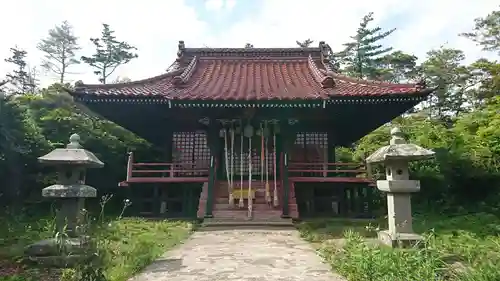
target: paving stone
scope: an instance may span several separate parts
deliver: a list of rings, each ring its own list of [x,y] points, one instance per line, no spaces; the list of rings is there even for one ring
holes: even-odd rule
[[[242,281],[345,281],[345,279],[331,272],[329,266],[324,263],[309,244],[299,238],[298,230],[255,230],[240,229],[234,230],[196,232],[189,240],[175,249],[167,253],[130,281]]]

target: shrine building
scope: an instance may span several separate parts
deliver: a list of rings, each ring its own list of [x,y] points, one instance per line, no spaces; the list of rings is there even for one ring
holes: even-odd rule
[[[422,84],[396,84],[351,78],[335,72],[330,66],[328,55],[329,47],[323,42],[313,48],[188,48],[180,41],[176,60],[166,73],[147,79],[125,83],[90,85],[79,82],[70,93],[76,101],[85,105],[91,110],[140,136],[164,151],[161,162],[152,162],[130,152],[126,178],[118,186],[129,191],[136,215],[158,217],[193,217],[226,220],[281,220],[323,215],[342,217],[372,217],[373,194],[377,191],[363,163],[344,163],[336,160],[335,147],[349,146],[378,127],[390,121],[424,100],[433,91]]]

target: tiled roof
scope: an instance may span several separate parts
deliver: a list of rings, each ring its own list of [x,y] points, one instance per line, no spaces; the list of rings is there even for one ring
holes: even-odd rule
[[[167,99],[190,100],[279,100],[327,99],[338,96],[357,96],[406,95],[419,93],[424,89],[416,84],[396,84],[356,79],[341,75],[332,71],[327,67],[325,51],[326,44],[321,42],[319,48],[237,48],[233,49],[221,48],[216,49],[206,48],[185,48],[182,40],[179,45],[178,57],[175,63],[175,70],[171,70],[167,73],[159,76],[143,80],[126,83],[101,85],[88,85],[81,83],[77,83],[74,95],[121,96],[140,97],[148,96],[163,97]]]

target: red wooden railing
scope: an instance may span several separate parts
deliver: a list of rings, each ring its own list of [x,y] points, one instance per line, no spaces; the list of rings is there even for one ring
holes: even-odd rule
[[[368,177],[368,172],[363,163],[308,163],[290,162],[288,171],[290,177]]]
[[[133,152],[130,152],[128,157],[126,183],[135,182],[172,182],[206,181],[208,178],[209,168],[197,168],[195,163],[144,163],[134,162]]]

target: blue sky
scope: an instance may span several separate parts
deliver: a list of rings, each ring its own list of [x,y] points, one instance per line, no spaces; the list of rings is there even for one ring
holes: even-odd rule
[[[138,1],[99,0],[8,0],[1,4],[6,11],[19,10],[26,12],[21,22],[17,14],[3,14],[0,20],[2,35],[0,42],[0,58],[9,57],[9,47],[17,45],[28,51],[29,63],[32,67],[39,65],[42,56],[36,49],[37,42],[47,35],[47,30],[67,19],[73,26],[82,46],[81,55],[91,55],[93,50],[88,39],[99,35],[102,23],[108,23],[116,32],[118,39],[127,41],[138,48],[139,58],[118,69],[112,79],[117,76],[139,79],[161,74],[174,61],[178,40],[184,40],[187,47],[242,47],[248,42],[257,47],[290,47],[295,45],[295,40],[311,39],[328,43],[337,50],[356,29],[362,16],[371,11],[375,12],[376,23],[386,28],[398,28],[385,43],[403,51],[412,53],[423,59],[428,50],[444,45],[464,50],[469,61],[484,56],[495,57],[481,51],[471,42],[456,35],[472,28],[474,18],[482,16],[499,7],[498,0],[465,0],[461,3],[450,0],[360,0],[354,1],[310,0],[306,1],[290,0],[145,0]],[[86,83],[94,83],[98,80],[84,64],[69,69],[73,74],[68,77],[70,81],[82,80]],[[56,81],[56,76],[41,71],[40,76],[43,86]],[[12,68],[1,59],[0,64],[0,78]]]

